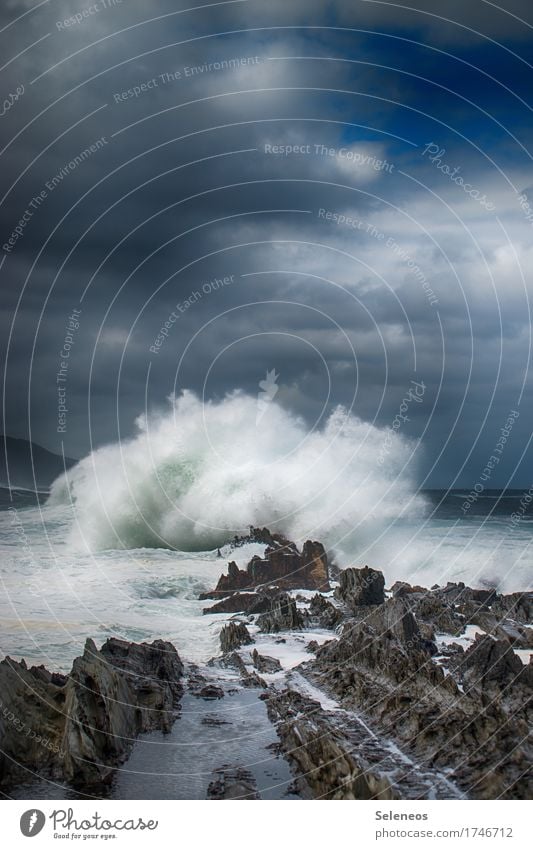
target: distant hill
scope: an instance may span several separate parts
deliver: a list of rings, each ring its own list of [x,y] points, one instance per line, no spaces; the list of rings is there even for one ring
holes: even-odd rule
[[[68,468],[78,462],[71,458],[64,458],[34,443],[27,440],[0,435],[0,486],[8,487],[8,468],[9,470],[9,483],[12,488],[18,488],[44,491],[48,490],[53,481],[64,471],[64,466]]]

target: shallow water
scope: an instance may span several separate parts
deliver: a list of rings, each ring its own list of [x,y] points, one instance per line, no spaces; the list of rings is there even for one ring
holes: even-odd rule
[[[260,797],[265,800],[299,799],[292,788],[293,777],[285,759],[277,753],[278,739],[274,728],[267,718],[265,703],[257,697],[263,691],[256,689],[244,689],[235,681],[228,678],[225,698],[215,700],[208,700],[185,693],[181,701],[180,713],[170,733],[153,732],[141,735],[135,743],[130,758],[118,769],[111,786],[93,794],[78,793],[71,788],[46,780],[38,780],[17,787],[9,793],[10,798],[53,799],[107,798],[124,799],[206,799],[209,783],[215,778],[214,770],[224,766],[245,768],[255,779]],[[205,720],[219,720],[222,724],[206,724]]]
[[[207,701],[187,694],[183,697],[180,716],[169,735],[154,733],[145,735],[136,743],[131,757],[118,773],[112,789],[112,797],[123,799],[205,799],[209,783],[213,780],[213,770],[225,765],[244,767],[254,776],[261,799],[279,799],[298,798],[291,790],[292,777],[287,762],[268,747],[278,744],[277,735],[267,716],[265,703],[258,699],[259,690],[238,688],[220,700]],[[203,721],[210,716],[222,720],[227,724],[210,726]],[[151,781],[155,770],[156,781]]]

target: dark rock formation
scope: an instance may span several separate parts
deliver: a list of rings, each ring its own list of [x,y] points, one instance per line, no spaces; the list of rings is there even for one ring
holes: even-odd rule
[[[205,699],[206,700],[214,700],[223,698],[225,694],[223,689],[215,684],[210,683],[205,685],[200,689],[193,692],[196,697]]]
[[[319,685],[335,694],[346,708],[363,711],[374,726],[391,735],[420,762],[432,769],[444,770],[472,798],[529,798],[532,792],[530,768],[533,753],[529,741],[526,714],[531,701],[531,683],[527,672],[521,672],[508,644],[499,647],[491,640],[460,655],[465,692],[461,692],[452,675],[446,676],[442,668],[431,659],[412,614],[404,613],[410,597],[393,598],[360,621],[348,621],[339,640],[330,642],[318,650],[313,666]],[[487,686],[491,681],[498,685],[488,691]]]
[[[267,710],[270,718],[274,723],[284,751],[299,777],[299,783],[306,785],[309,795],[313,798],[342,800],[347,799],[373,799],[388,800],[396,798],[387,778],[376,773],[329,723],[319,703],[293,690],[286,690],[281,693],[272,693],[267,702]]]
[[[260,615],[256,621],[260,631],[265,632],[277,632],[287,630],[301,630],[304,626],[304,618],[297,608],[296,603],[290,596],[285,593],[279,593],[276,597],[271,600],[270,610]]]
[[[383,573],[366,566],[360,569],[350,568],[345,569],[340,572],[340,584],[335,591],[335,597],[344,602],[351,610],[363,606],[382,604],[385,600],[384,590],[385,582]]]
[[[220,639],[221,649],[223,653],[228,653],[233,651],[243,645],[250,644],[254,642],[244,623],[231,622],[222,628],[220,635]]]
[[[252,661],[254,666],[258,671],[258,672],[263,674],[267,673],[275,673],[282,670],[282,666],[278,659],[262,655],[261,656],[255,648],[252,653]]]
[[[235,651],[230,654],[225,655],[212,661],[210,665],[221,666],[230,669],[234,669],[239,673],[242,686],[246,688],[266,688],[266,683],[255,671],[249,672],[241,656]]]
[[[211,800],[246,800],[259,799],[260,797],[257,791],[256,781],[250,772],[242,767],[235,767],[223,766],[215,771],[215,777],[209,785],[207,792],[207,798]]]
[[[424,588],[418,585],[412,586],[406,582],[400,581],[396,581],[394,585],[390,588],[394,596],[400,595],[398,596],[406,595],[414,593],[428,593],[427,589]]]
[[[316,589],[321,592],[328,592],[330,588],[328,577],[328,559],[324,548],[322,544],[318,542],[306,541],[302,550],[301,560],[302,564],[300,568],[301,576],[298,576],[298,582],[301,583],[301,577],[303,577],[303,582],[302,587],[308,589]]]
[[[203,614],[230,613],[243,613],[247,615],[252,615],[263,612],[269,609],[270,603],[270,599],[267,594],[251,592],[247,593],[238,592],[223,598],[210,607],[203,610]]]
[[[274,586],[281,589],[308,589],[322,591],[329,591],[327,555],[321,543],[306,541],[300,554],[295,544],[271,534],[264,558],[256,556],[252,558],[245,570],[240,570],[234,561],[228,565],[228,574],[221,576],[215,589],[200,596],[201,599],[218,598],[245,590]]]
[[[379,636],[391,634],[397,638],[400,643],[420,647],[422,639],[418,624],[410,609],[405,598],[397,596],[388,600],[383,604],[372,610],[365,616],[364,623],[374,629]]]
[[[399,593],[408,600],[412,612],[420,623],[425,623],[436,632],[457,635],[463,633],[465,626],[469,624],[476,625],[487,633],[499,639],[507,640],[518,647],[527,648],[533,647],[533,630],[525,627],[523,623],[529,621],[528,616],[530,612],[529,594],[514,594],[510,596],[499,596],[494,590],[472,589],[461,583],[448,583],[446,587],[420,593],[406,592]]]
[[[327,629],[335,629],[342,621],[344,617],[340,611],[329,601],[321,595],[317,594],[311,599],[309,607],[309,625]]]
[[[533,620],[533,592],[516,593],[498,596],[496,598],[491,606],[492,613],[501,619],[507,617],[522,623],[531,623]]]
[[[525,668],[507,640],[495,640],[488,635],[482,636],[477,635],[475,641],[461,657],[458,667],[458,671],[470,687],[485,689],[495,683],[501,691],[508,685],[516,683],[522,678]]]
[[[180,680],[183,673],[183,666],[174,646],[158,639],[151,644],[134,644],[110,638],[99,652],[92,640],[87,640],[83,656],[75,659],[70,676],[53,676],[41,667],[28,669],[24,662],[17,663],[8,658],[0,663],[0,689],[7,714],[0,715],[0,735],[2,739],[2,752],[0,756],[0,783],[5,786],[37,774],[85,787],[106,784],[111,780],[115,768],[123,761],[138,733],[158,729],[169,732],[175,718],[177,703],[182,691]]]
[[[429,624],[438,632],[455,635],[461,634],[466,626],[465,616],[459,613],[452,602],[447,599],[440,591],[426,593],[422,596],[404,595],[405,599],[410,606],[413,613],[419,621]]]
[[[235,562],[231,561],[228,565],[228,574],[220,577],[216,587],[212,592],[204,593],[200,594],[200,599],[205,599],[221,597],[237,591],[249,589],[253,587],[253,585],[250,574],[245,570],[240,570]]]

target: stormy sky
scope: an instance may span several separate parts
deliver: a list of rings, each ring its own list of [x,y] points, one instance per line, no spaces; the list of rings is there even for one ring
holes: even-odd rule
[[[78,458],[97,445],[129,436],[140,412],[162,408],[168,396],[187,388],[210,400],[240,389],[255,395],[268,370],[277,372],[278,401],[313,426],[339,403],[382,428],[390,427],[414,381],[424,386],[422,403],[410,402],[401,433],[420,441],[420,484],[433,487],[470,486],[478,480],[512,412],[518,413],[491,485],[531,486],[533,476],[530,445],[532,412],[530,294],[533,281],[533,167],[532,158],[533,8],[528,0],[411,1],[407,4],[369,0],[240,0],[191,6],[190,0],[100,0],[87,2],[4,0],[0,12],[1,119],[1,306],[5,431]]]

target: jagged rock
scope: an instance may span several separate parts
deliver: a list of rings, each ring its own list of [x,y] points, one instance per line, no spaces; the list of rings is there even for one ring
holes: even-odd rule
[[[360,569],[348,568],[340,572],[340,583],[335,592],[335,597],[344,602],[351,609],[357,608],[361,606],[376,605],[382,604],[385,600],[384,590],[385,582],[383,573],[366,566]]]
[[[193,691],[193,695],[199,698],[202,698],[206,700],[211,700],[220,699],[224,697],[224,691],[222,688],[211,683],[204,685],[201,689]]]
[[[266,689],[267,685],[265,681],[255,672],[247,673],[248,674],[242,676],[241,680],[244,687],[249,688],[259,688]]]
[[[339,641],[332,641],[319,649],[313,664],[319,686],[332,692],[345,708],[365,712],[375,727],[391,735],[419,761],[439,770],[443,770],[472,798],[530,798],[532,790],[530,772],[532,752],[528,738],[527,710],[531,702],[530,692],[525,688],[529,680],[527,666],[513,683],[512,676],[519,668],[508,655],[509,644],[504,644],[495,669],[500,681],[487,697],[480,681],[487,672],[478,673],[479,663],[486,671],[486,660],[482,651],[476,657],[471,674],[467,663],[464,673],[474,675],[476,685],[460,691],[452,675],[445,675],[443,669],[431,659],[422,642],[413,635],[413,623],[401,616],[396,617],[397,626],[382,628],[390,619],[383,605],[361,621],[352,621],[345,625]],[[508,681],[509,699],[500,698],[501,680]],[[389,600],[388,605],[392,615],[391,601],[407,606],[410,600],[408,596]]]
[[[496,683],[500,689],[521,679],[524,667],[507,640],[496,640],[487,635],[477,635],[475,640],[461,658],[460,669],[465,679],[472,685],[479,685],[483,688]]]
[[[274,585],[281,589],[309,589],[323,591],[329,591],[327,555],[321,543],[306,541],[300,554],[295,544],[274,535],[264,529],[260,532],[262,537],[270,540],[263,558],[254,555],[245,570],[240,570],[234,561],[228,565],[228,574],[221,576],[214,591],[201,594],[200,599],[217,598],[245,590]]]
[[[235,651],[217,658],[210,659],[208,666],[215,667],[221,666],[228,669],[234,669],[241,673],[247,674],[246,667],[240,655]]]
[[[466,590],[466,585],[462,582],[447,582],[446,586],[438,590],[439,595],[446,599],[450,603],[454,603],[461,599],[464,595]]]
[[[265,674],[278,672],[282,670],[282,666],[278,659],[262,655],[261,656],[255,648],[251,655],[254,667],[258,670],[259,673]]]
[[[110,638],[99,652],[92,640],[87,640],[83,655],[75,659],[70,676],[55,676],[35,667],[28,670],[25,663],[17,663],[8,658],[0,663],[0,685],[3,707],[17,719],[15,723],[0,714],[0,733],[2,740],[0,759],[0,782],[4,785],[38,774],[85,787],[105,784],[111,780],[115,768],[123,761],[139,733],[156,729],[169,731],[175,718],[176,706],[182,692],[181,681],[183,666],[175,648],[169,643],[157,640],[150,644],[136,644]]]
[[[252,588],[253,584],[251,576],[246,570],[240,570],[235,562],[231,561],[228,565],[228,575],[221,575],[214,591],[200,594],[200,600],[219,597],[233,593],[238,591]]]
[[[328,574],[328,559],[324,547],[320,542],[306,541],[303,546],[301,558],[302,563],[301,570],[303,581],[302,586],[309,589],[316,589],[322,592],[328,592],[330,588]]]
[[[461,614],[469,622],[475,623],[475,617],[481,615],[485,615],[487,611],[491,610],[493,604],[497,601],[498,597],[495,590],[475,589],[468,587],[462,582],[456,583],[449,582],[446,586],[435,591],[434,596],[446,605],[452,608],[456,614]]]
[[[208,608],[203,609],[203,614],[230,613],[243,613],[247,615],[252,615],[263,612],[269,609],[270,603],[268,595],[254,593],[235,593],[224,598]]]
[[[258,543],[266,545],[291,545],[290,541],[286,539],[283,535],[275,532],[273,534],[267,527],[257,528],[250,526],[248,534],[243,536],[235,536],[232,546],[237,547],[250,543]]]
[[[416,620],[409,608],[407,601],[402,597],[397,596],[389,599],[384,603],[365,616],[365,623],[374,629],[379,636],[388,632],[393,634],[401,643],[418,647],[422,647],[422,637]]]
[[[473,601],[478,603],[481,605],[489,607],[496,601],[498,595],[495,589],[486,590],[482,589],[472,589],[471,593]]]
[[[522,627],[514,623],[504,621],[497,624],[493,631],[488,628],[483,629],[500,639],[506,640],[518,648],[533,648],[533,629]]]
[[[416,593],[426,593],[429,591],[427,589],[418,585],[412,586],[408,583],[403,581],[396,581],[394,585],[391,587],[391,591],[393,594],[393,596],[399,596]]]
[[[287,630],[301,630],[304,626],[304,622],[302,614],[297,608],[295,601],[290,596],[285,593],[281,593],[271,600],[270,610],[260,615],[257,620],[257,624],[261,632],[277,632]]]
[[[260,799],[257,789],[256,781],[250,772],[242,767],[234,767],[224,766],[214,771],[215,778],[210,782],[207,792],[207,798],[211,800],[227,800],[234,799],[245,800]]]
[[[414,597],[408,594],[405,598],[417,620],[424,622],[432,627],[439,632],[458,636],[463,633],[466,622],[464,616],[459,614],[450,602],[446,600],[438,594],[431,592],[420,597]]]
[[[521,623],[531,623],[533,620],[533,592],[517,593],[501,595],[496,598],[491,607],[493,614],[501,619],[507,617],[509,617]]]
[[[330,724],[319,703],[290,689],[280,693],[272,693],[267,702],[267,713],[274,723],[284,751],[298,774],[299,782],[305,784],[312,798],[329,799],[371,799],[390,800],[396,797],[386,776],[377,774],[357,752]]]
[[[318,627],[328,629],[335,629],[343,619],[342,613],[329,601],[317,593],[311,600],[309,607],[310,625],[315,625]]]
[[[220,633],[220,639],[221,649],[223,653],[228,653],[233,651],[243,645],[250,644],[254,642],[244,623],[231,622],[223,627]]]
[[[248,688],[266,688],[266,684],[264,680],[258,676],[256,672],[249,672],[246,667],[245,663],[237,652],[233,652],[220,658],[215,661],[216,665],[221,665],[226,668],[232,668],[239,672],[242,686]]]
[[[436,634],[434,626],[432,624],[424,622],[418,622],[419,631],[423,640],[434,643],[436,638]]]
[[[175,704],[181,693],[179,680],[183,673],[183,665],[174,647],[170,643],[157,640],[150,644],[137,644],[110,638],[98,653],[94,642],[87,640],[83,657],[75,659],[65,690],[65,713],[67,717],[63,739],[63,748],[67,753],[63,763],[67,780],[85,785],[111,780],[114,766],[121,762],[139,733],[157,729],[169,732],[175,718]]]

